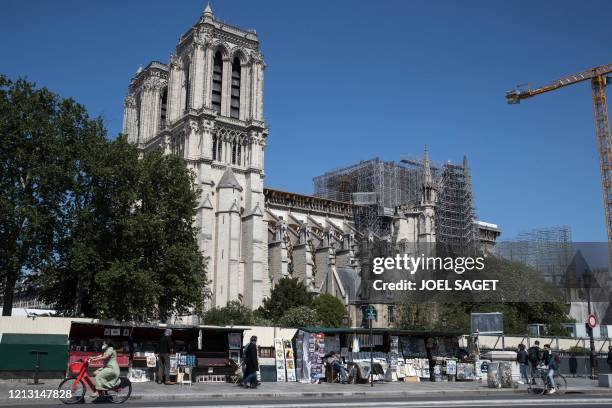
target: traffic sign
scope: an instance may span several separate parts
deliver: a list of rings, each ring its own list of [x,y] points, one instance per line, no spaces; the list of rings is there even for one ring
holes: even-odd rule
[[[587,319],[587,323],[589,327],[593,329],[594,328],[597,326],[597,318],[594,314],[590,314]]]
[[[366,310],[366,319],[369,320],[376,320],[377,322],[377,311],[373,305],[369,305]]]

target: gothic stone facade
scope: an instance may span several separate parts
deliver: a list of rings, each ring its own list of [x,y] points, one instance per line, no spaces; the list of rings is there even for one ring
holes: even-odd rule
[[[197,23],[181,37],[168,63],[152,62],[144,69],[140,69],[131,81],[125,103],[123,133],[144,152],[155,150],[180,155],[197,174],[197,182],[202,191],[196,222],[200,230],[198,240],[201,249],[209,259],[208,271],[212,294],[210,306],[223,306],[230,300],[242,299],[245,305],[256,309],[270,290],[267,262],[267,229],[263,214],[264,207],[263,174],[264,150],[268,133],[262,112],[264,64],[256,33],[230,26],[215,19],[208,6]]]
[[[360,210],[349,203],[263,188],[264,154],[268,133],[263,114],[263,73],[265,68],[256,33],[231,26],[215,19],[208,6],[196,24],[181,37],[167,64],[155,61],[138,71],[130,83],[124,106],[124,134],[144,152],[156,150],[181,156],[197,176],[196,182],[202,191],[195,222],[199,228],[198,243],[208,261],[208,274],[212,296],[207,307],[222,307],[232,300],[239,300],[250,308],[257,309],[279,279],[286,276],[301,279],[312,292],[333,294],[348,304],[353,323],[360,320],[360,244],[363,240],[390,239],[396,242],[435,242],[434,210],[436,199],[436,187],[431,181],[427,153],[423,165],[427,169],[420,202],[398,208],[394,219],[391,237],[362,236],[354,227],[354,211]],[[384,318],[378,325],[390,324]]]

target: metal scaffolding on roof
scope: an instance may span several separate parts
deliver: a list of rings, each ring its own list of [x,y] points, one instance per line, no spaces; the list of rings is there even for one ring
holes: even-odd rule
[[[412,203],[418,203],[421,197],[423,181],[423,162],[421,158],[403,157],[400,162],[386,161],[376,158],[360,162],[350,166],[327,172],[313,179],[315,196],[340,201],[351,202],[360,208],[355,211],[355,224],[357,229],[363,232],[370,232],[382,237],[389,233],[391,220],[397,206]],[[439,187],[438,202],[436,208],[436,231],[437,241],[446,245],[473,244],[477,239],[471,182],[467,159],[460,165],[449,162],[444,164],[430,164],[432,176]]]

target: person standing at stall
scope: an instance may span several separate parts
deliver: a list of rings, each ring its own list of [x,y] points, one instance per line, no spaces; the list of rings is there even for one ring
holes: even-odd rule
[[[253,335],[250,339],[250,342],[247,346],[245,352],[245,375],[241,383],[242,386],[249,388],[257,388],[257,372],[259,369],[258,361],[257,344],[257,337]]]
[[[173,331],[170,329],[166,329],[163,335],[160,339],[158,347],[159,364],[158,365],[158,383],[164,383],[168,385],[172,384],[170,380],[170,354],[173,349],[173,344],[171,336]]]

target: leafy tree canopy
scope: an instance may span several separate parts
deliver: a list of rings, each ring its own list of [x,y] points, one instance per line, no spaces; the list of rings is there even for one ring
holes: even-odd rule
[[[186,167],[184,161],[175,156],[150,153],[139,159],[140,152],[122,136],[109,142],[101,119],[90,119],[84,107],[21,79],[14,82],[0,76],[0,186],[0,285],[4,303],[3,314],[10,314],[16,283],[25,277],[28,283],[62,314],[129,320],[168,319],[171,315],[200,311],[205,293],[205,261],[198,247],[193,224],[199,192],[194,188],[194,175]]]
[[[342,319],[347,313],[346,308],[341,300],[330,294],[322,294],[313,300],[313,305],[314,309],[317,313],[318,318],[322,325],[328,327],[342,327]]]
[[[306,326],[319,326],[321,322],[316,311],[307,306],[297,306],[289,309],[286,312],[279,320],[278,318],[278,324],[283,327],[290,327],[294,328]]]
[[[292,278],[281,278],[271,292],[270,297],[264,300],[263,305],[264,316],[269,319],[276,320],[283,316],[288,309],[299,306],[311,306],[314,294],[308,291],[304,283]]]
[[[254,323],[253,313],[249,308],[243,305],[238,301],[229,301],[227,306],[219,308],[215,307],[205,312],[203,318],[204,324],[224,326],[229,325],[249,325]]]

